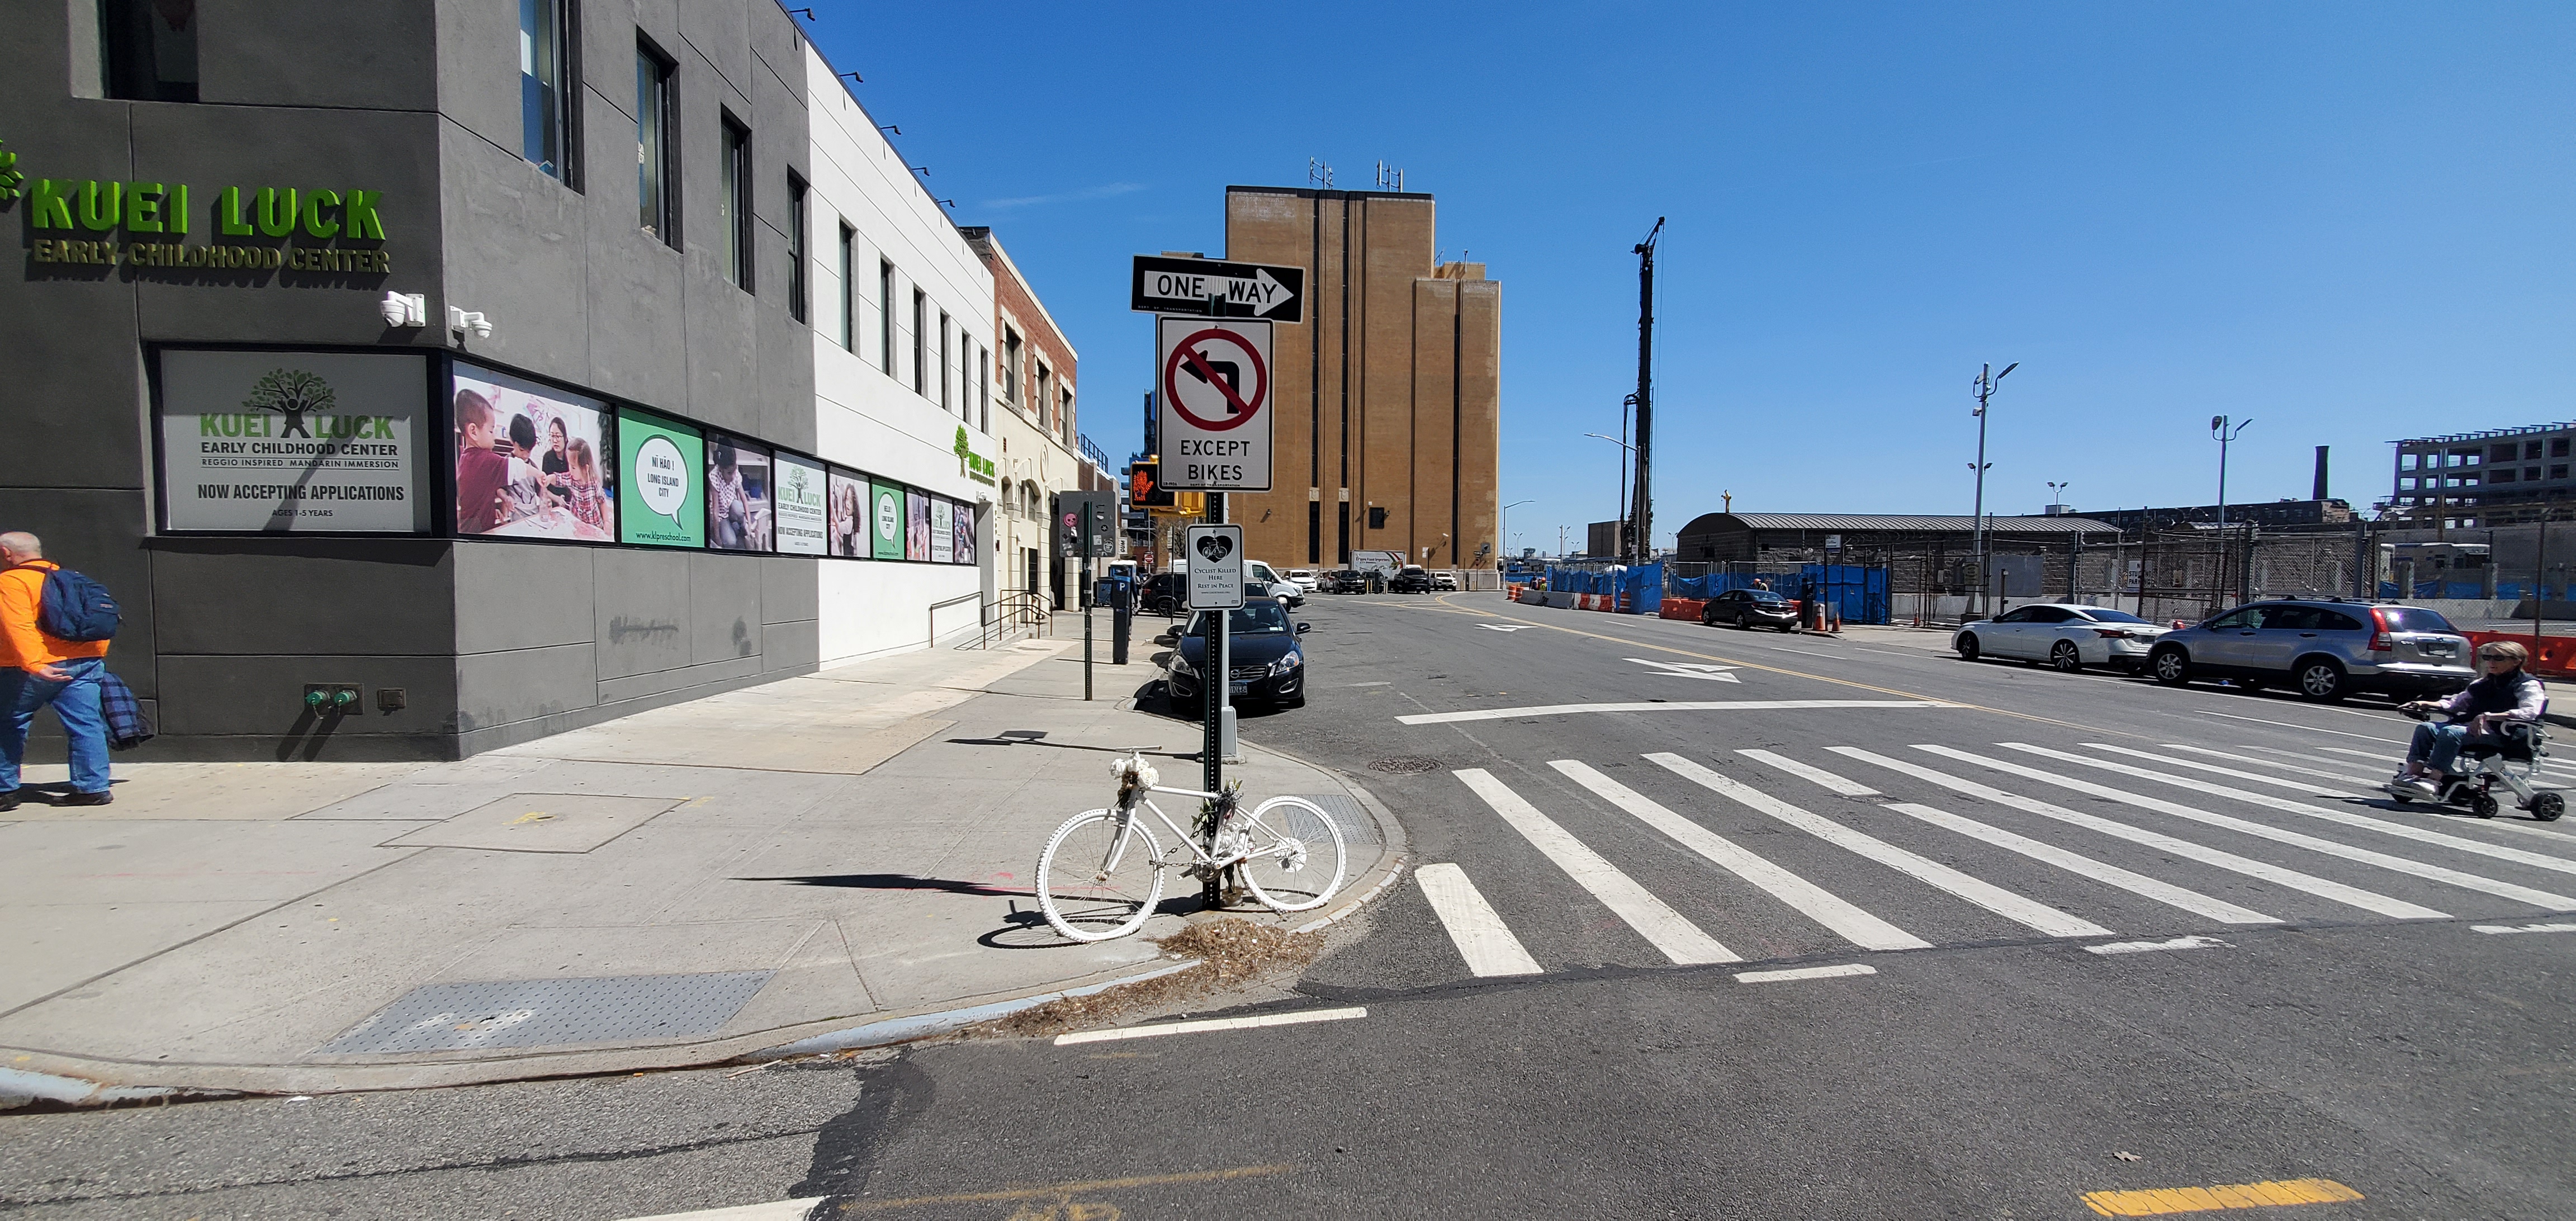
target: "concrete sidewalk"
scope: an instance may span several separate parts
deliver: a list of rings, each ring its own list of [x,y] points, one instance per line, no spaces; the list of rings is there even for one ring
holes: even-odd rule
[[[0,821],[9,884],[0,906],[0,1094],[100,1102],[92,1087],[293,1092],[395,1088],[719,1062],[782,1047],[856,1046],[920,1036],[1054,995],[1170,968],[1148,939],[1181,927],[1194,887],[1136,937],[1093,946],[1063,942],[1037,913],[1028,888],[1045,836],[1074,811],[1106,804],[1114,749],[1143,745],[1163,756],[1195,755],[1199,728],[1132,709],[1154,666],[1098,667],[1097,701],[1082,702],[1079,641],[1050,640],[979,652],[912,653],[698,700],[453,763],[161,763],[117,766],[113,806],[55,808],[34,798]],[[1337,776],[1247,743],[1248,765],[1228,768],[1250,795],[1305,794],[1337,816],[1352,851],[1348,880],[1325,910],[1284,919],[1254,907],[1235,914],[1296,927],[1365,902],[1400,863],[1401,833],[1367,795]],[[30,786],[60,788],[60,766],[28,769]],[[1190,784],[1196,768],[1164,759],[1165,774]]]

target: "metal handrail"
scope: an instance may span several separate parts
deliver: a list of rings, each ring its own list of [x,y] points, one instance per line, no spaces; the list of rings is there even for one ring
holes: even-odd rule
[[[1006,639],[1013,629],[1024,626],[1036,628],[1036,635],[1043,637],[1051,629],[1052,619],[1045,596],[1027,591],[1005,590],[993,600],[983,603],[980,609],[982,624],[978,636],[972,645],[962,643],[955,647],[988,649]]]
[[[936,611],[951,606],[978,600],[983,596],[978,592],[974,592],[930,604],[928,608],[926,647],[936,647]],[[983,618],[979,612],[979,628]]]

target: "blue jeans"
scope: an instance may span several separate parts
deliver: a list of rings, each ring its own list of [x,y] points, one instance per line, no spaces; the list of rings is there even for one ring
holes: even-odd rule
[[[2452,724],[2421,723],[2415,728],[2408,755],[2408,764],[2425,763],[2438,773],[2453,774],[2453,764],[2463,744],[2470,737],[2468,723]]]
[[[0,666],[0,706],[7,708],[6,720],[0,720],[0,793],[18,789],[26,741],[37,711],[50,705],[61,722],[69,740],[70,771],[73,788],[82,793],[105,792],[110,786],[107,729],[101,706],[101,680],[105,663],[96,657],[54,663],[67,677],[60,681],[47,680],[15,667]]]

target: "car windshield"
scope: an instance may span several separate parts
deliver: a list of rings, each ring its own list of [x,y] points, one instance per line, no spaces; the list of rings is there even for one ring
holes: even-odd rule
[[[2129,624],[2144,624],[2149,622],[2135,615],[2120,611],[2098,608],[2093,608],[2080,612],[2086,617],[2098,622]]]
[[[1227,630],[1230,635],[1241,636],[1288,634],[1291,628],[1284,611],[1276,600],[1263,599],[1232,610]],[[1202,610],[1192,617],[1186,636],[1206,636],[1213,614]]]
[[[1749,590],[1744,592],[1746,597],[1753,601],[1770,603],[1787,601],[1784,597],[1774,592],[1766,590]]]
[[[2387,629],[2394,632],[2424,632],[2456,634],[2458,630],[2440,613],[2426,608],[2395,606],[2381,606],[2373,609]]]

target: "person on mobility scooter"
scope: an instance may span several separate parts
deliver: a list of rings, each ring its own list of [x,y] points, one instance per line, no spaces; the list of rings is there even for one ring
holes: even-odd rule
[[[2517,796],[2516,804],[2544,822],[2562,814],[2565,800],[2558,792],[2536,792],[2532,785],[2546,736],[2539,723],[2547,705],[2543,683],[2523,668],[2528,655],[2523,646],[2509,641],[2493,641],[2478,649],[2478,665],[2486,673],[2469,687],[2442,700],[2409,702],[2398,711],[2423,723],[2415,730],[2406,764],[2385,788],[2402,801],[2465,804],[2480,817],[2494,817],[2499,804],[2489,791],[2499,779]],[[2470,771],[2454,773],[2452,764],[2462,756],[2474,761]],[[2429,723],[2436,713],[2453,718],[2447,725]]]

